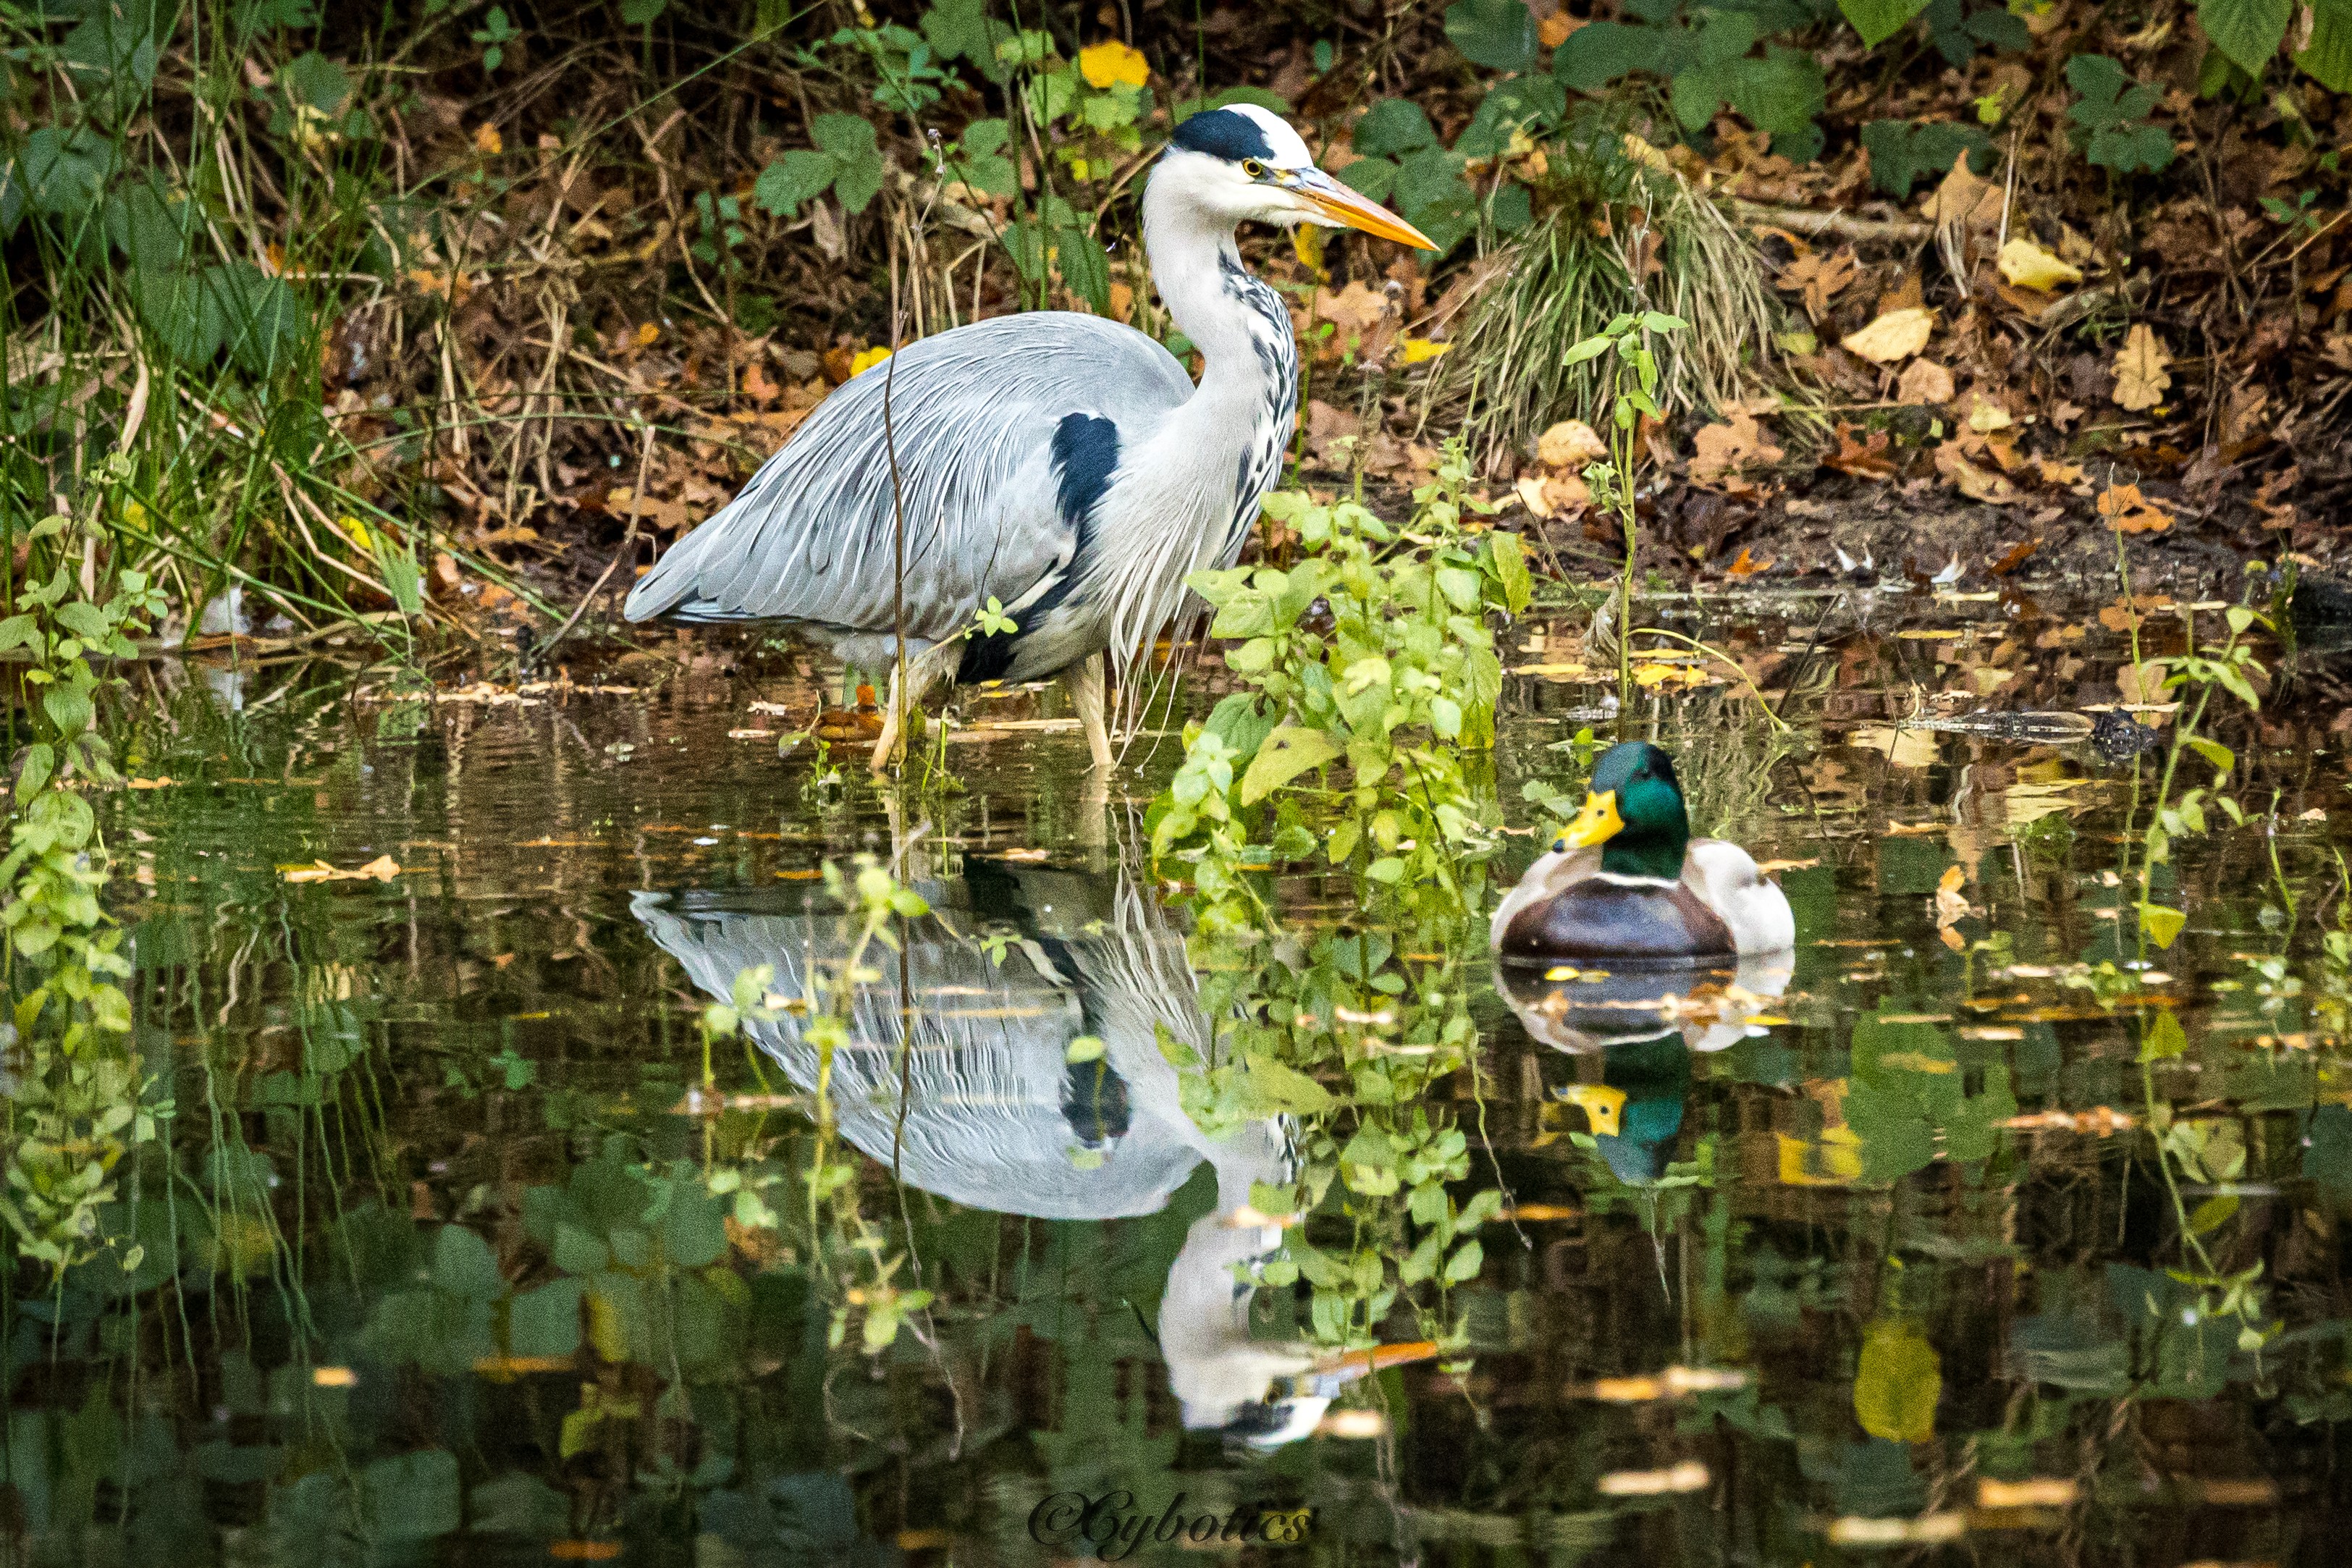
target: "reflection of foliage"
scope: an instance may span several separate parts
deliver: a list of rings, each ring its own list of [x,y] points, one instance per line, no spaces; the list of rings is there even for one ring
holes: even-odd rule
[[[101,600],[76,581],[104,536],[103,509],[121,506],[130,464],[118,454],[106,459],[85,517],[48,516],[28,531],[26,584],[15,593],[19,610],[0,623],[0,650],[25,647],[32,659],[22,679],[38,694],[38,737],[22,754],[8,852],[0,866],[6,902],[0,910],[15,966],[14,1026],[23,1064],[9,1098],[7,1192],[0,1209],[23,1252],[59,1275],[102,1247],[98,1211],[116,1195],[112,1169],[128,1152],[155,1136],[154,1117],[141,1103],[141,1060],[131,1044],[131,1007],[116,981],[131,973],[119,930],[99,905],[110,871],[93,811],[79,788],[120,781],[109,744],[98,731],[97,697],[102,686],[124,684],[119,675],[101,679],[92,660],[134,657],[131,635],[161,612],[161,597],[143,573],[123,569]],[[126,1270],[139,1267],[135,1243],[122,1257]]]
[[[1315,1337],[1329,1345],[1365,1346],[1400,1300],[1413,1300],[1427,1338],[1446,1335],[1414,1293],[1475,1279],[1483,1258],[1475,1232],[1500,1204],[1492,1190],[1458,1205],[1447,1188],[1470,1173],[1466,1136],[1424,1098],[1433,1084],[1466,1064],[1475,1045],[1465,955],[1480,951],[1491,801],[1470,784],[1465,752],[1491,745],[1500,670],[1486,616],[1525,608],[1529,583],[1514,542],[1496,532],[1475,545],[1462,526],[1467,470],[1455,451],[1434,483],[1415,493],[1414,548],[1382,554],[1390,531],[1360,506],[1276,496],[1267,510],[1298,534],[1306,557],[1291,569],[1202,574],[1195,584],[1219,610],[1214,634],[1243,639],[1226,659],[1256,690],[1226,699],[1193,735],[1172,788],[1152,809],[1154,853],[1191,862],[1194,966],[1204,972],[1201,1000],[1216,1030],[1206,1059],[1173,1039],[1162,1047],[1184,1068],[1186,1110],[1212,1132],[1270,1114],[1299,1117],[1302,1168],[1293,1185],[1253,1194],[1262,1211],[1310,1216],[1263,1274],[1272,1285],[1308,1282]],[[1318,850],[1349,877],[1356,908],[1340,924],[1302,932],[1278,918],[1260,879],[1269,866]],[[1307,782],[1344,762],[1349,786]],[[1308,616],[1319,600],[1329,607],[1328,632]]]

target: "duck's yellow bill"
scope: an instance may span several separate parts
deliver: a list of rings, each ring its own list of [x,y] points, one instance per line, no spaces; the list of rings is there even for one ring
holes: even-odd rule
[[[1595,1136],[1621,1136],[1622,1109],[1629,1099],[1624,1091],[1612,1086],[1579,1084],[1563,1089],[1561,1099],[1584,1110]]]
[[[1624,825],[1618,812],[1614,791],[1588,794],[1580,811],[1555,842],[1555,849],[1577,848],[1602,843],[1621,831]]]

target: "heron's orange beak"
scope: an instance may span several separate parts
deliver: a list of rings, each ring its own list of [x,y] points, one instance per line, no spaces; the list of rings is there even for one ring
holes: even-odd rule
[[[1410,223],[1318,170],[1306,170],[1290,188],[1310,212],[1335,224],[1423,249],[1436,250],[1437,245]]]
[[[1435,1358],[1440,1348],[1432,1342],[1414,1342],[1382,1345],[1365,1350],[1345,1352],[1318,1365],[1318,1373],[1343,1385],[1392,1366],[1409,1364]]]

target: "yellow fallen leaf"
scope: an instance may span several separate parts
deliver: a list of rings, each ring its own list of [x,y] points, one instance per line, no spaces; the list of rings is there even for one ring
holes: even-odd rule
[[[1534,474],[1523,475],[1517,480],[1515,489],[1518,498],[1531,514],[1541,520],[1549,520],[1554,513],[1545,493],[1546,482],[1542,477]]]
[[[1423,363],[1439,358],[1450,351],[1452,343],[1406,336],[1402,342],[1404,363],[1408,365]]]
[[[2010,427],[2015,422],[2011,415],[1997,404],[1984,397],[1980,392],[1973,395],[1973,405],[1967,421],[1969,428],[1980,434],[1986,434]]]
[[[1876,363],[1892,364],[1920,352],[1928,341],[1935,321],[1934,311],[1923,307],[1910,307],[1884,313],[1864,327],[1841,340],[1845,349]]]
[[[2116,384],[2111,400],[2128,411],[2143,411],[2156,406],[2172,383],[2168,369],[2172,358],[2148,325],[2142,323],[2132,326],[2113,364]]]
[[[280,867],[284,879],[290,883],[302,883],[343,880],[373,880],[388,882],[402,874],[403,868],[387,853],[359,868],[348,869],[336,868],[321,859],[308,866]]]
[[[1083,49],[1079,52],[1078,63],[1081,75],[1089,86],[1105,90],[1120,82],[1139,89],[1148,82],[1150,74],[1146,58],[1140,52],[1117,40],[1109,40]]]
[[[486,122],[478,129],[473,139],[477,150],[485,156],[494,156],[499,154],[503,148],[502,137],[495,124]]]
[[[860,352],[852,359],[850,372],[853,377],[888,359],[891,352],[888,348],[877,345]]]
[[[2060,285],[2082,282],[2082,271],[2029,239],[2012,237],[2000,248],[1996,262],[2005,280],[2019,287],[2047,292]]]
[[[1939,880],[1935,899],[1936,921],[1939,929],[1948,929],[1972,911],[1961,889],[1966,880],[1964,869],[1957,864],[1947,868]]]
[[[1571,468],[1607,458],[1608,447],[1592,426],[1583,421],[1571,419],[1550,426],[1538,437],[1538,459],[1546,465],[1557,468]]]

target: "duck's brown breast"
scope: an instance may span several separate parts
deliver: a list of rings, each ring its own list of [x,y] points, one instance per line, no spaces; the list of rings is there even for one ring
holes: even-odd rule
[[[1525,962],[1603,961],[1630,965],[1736,960],[1736,945],[1725,922],[1685,885],[1623,882],[1596,877],[1574,884],[1555,898],[1522,910],[1507,926],[1497,948],[1502,958]]]

